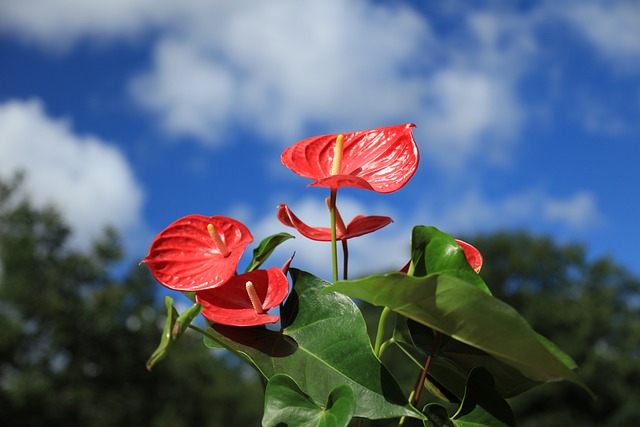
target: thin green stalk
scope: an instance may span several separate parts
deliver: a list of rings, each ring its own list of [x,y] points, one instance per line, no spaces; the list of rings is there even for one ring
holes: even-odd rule
[[[384,307],[380,315],[377,332],[376,331],[376,336],[374,348],[374,354],[378,357],[380,357],[382,344],[384,339],[384,331],[385,331],[391,309]]]
[[[338,263],[337,259],[336,228],[336,207],[337,189],[332,188],[330,195],[330,217],[331,239],[332,259],[333,281],[335,284],[338,280]]]
[[[378,357],[381,358],[385,350],[391,345],[396,344],[396,340],[393,337],[388,340],[384,341],[379,350],[379,352]]]

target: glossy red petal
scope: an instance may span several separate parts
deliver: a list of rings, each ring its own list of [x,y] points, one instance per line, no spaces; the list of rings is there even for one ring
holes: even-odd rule
[[[463,249],[466,258],[470,265],[476,272],[480,271],[483,264],[483,258],[481,254],[475,247],[468,243],[458,239],[456,239],[456,243]]]
[[[400,189],[414,174],[419,161],[419,151],[411,133],[415,125],[411,124],[399,125],[344,134],[344,145],[340,173],[332,177],[331,170],[333,159],[336,134],[311,137],[301,141],[286,149],[281,156],[282,163],[297,174],[315,180],[311,185],[335,188],[347,186],[373,190],[377,192],[388,193]]]
[[[177,220],[158,234],[152,243],[148,254],[142,262],[146,263],[156,280],[168,288],[180,291],[196,291],[220,286],[230,278],[235,272],[240,258],[249,243],[253,241],[253,237],[245,225],[235,220],[227,217],[217,216],[208,217],[200,215],[190,215]],[[207,230],[207,224],[213,224],[221,238],[231,252],[228,256],[224,257],[215,245]]]
[[[344,238],[347,239],[352,238],[371,233],[380,229],[393,222],[392,218],[385,216],[371,216],[357,215],[347,226],[347,232]]]
[[[277,217],[284,225],[295,228],[298,231],[304,236],[312,240],[321,241],[331,241],[331,232],[330,228],[324,227],[311,227],[300,220],[289,208],[286,204],[280,204],[278,207]]]
[[[279,317],[267,313],[268,310],[277,306],[285,299],[289,291],[289,283],[281,269],[277,267],[273,267],[266,270],[258,270],[233,277],[223,285],[216,288],[196,292],[196,302],[203,305],[202,314],[211,321],[229,326],[252,326],[278,322]],[[245,287],[246,281],[251,281],[262,304],[265,313],[258,314],[252,304]]]
[[[368,182],[363,178],[355,176],[347,175],[335,175],[320,179],[308,185],[311,186],[315,186],[336,189],[343,187],[361,188],[360,189],[375,191],[374,187]]]

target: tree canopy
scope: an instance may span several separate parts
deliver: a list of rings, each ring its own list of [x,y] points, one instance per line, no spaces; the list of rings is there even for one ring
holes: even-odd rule
[[[548,237],[541,237],[522,232],[502,232],[478,236],[472,240],[484,255],[486,262],[481,273],[495,295],[517,309],[536,330],[556,343],[577,361],[582,378],[598,397],[596,401],[567,384],[549,384],[535,389],[511,402],[522,426],[580,425],[585,426],[621,426],[640,425],[640,411],[636,403],[640,398],[640,299],[640,280],[610,258],[588,260],[586,248],[578,244],[560,244]]]
[[[145,362],[158,343],[165,310],[156,293],[157,288],[144,267],[135,266],[120,280],[110,273],[123,254],[115,232],[110,230],[87,251],[73,250],[67,245],[71,230],[53,208],[37,209],[23,195],[18,178],[10,182],[0,182],[0,399],[0,410],[3,425],[37,426],[44,425],[110,426],[121,425],[152,426],[243,426],[260,424],[261,408],[253,402],[262,401],[262,390],[257,377],[243,367],[232,364],[222,353],[214,354],[204,348],[200,337],[187,333],[174,348],[171,355],[150,374],[145,368]]]

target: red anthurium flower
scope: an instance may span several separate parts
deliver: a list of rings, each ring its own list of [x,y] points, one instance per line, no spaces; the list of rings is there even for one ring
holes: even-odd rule
[[[393,222],[390,217],[382,216],[369,216],[359,215],[353,218],[351,222],[345,226],[338,213],[338,224],[336,232],[336,240],[344,240],[356,237],[376,231]],[[310,239],[318,241],[331,241],[331,229],[327,227],[311,227],[303,222],[284,204],[280,204],[278,207],[277,217],[284,225],[292,227],[299,231],[302,235]]]
[[[176,221],[160,232],[153,241],[148,254],[142,262],[146,263],[156,280],[168,288],[180,291],[197,291],[221,286],[235,274],[239,260],[247,246],[254,239],[245,225],[235,220],[221,216],[188,215]]]
[[[344,140],[337,144],[340,135],[326,135],[307,138],[287,148],[281,156],[282,163],[297,174],[315,180],[311,185],[335,189],[342,187],[355,187],[385,193],[396,191],[405,185],[415,172],[419,161],[419,151],[411,133],[415,125],[411,124],[393,126],[343,134]]]
[[[251,326],[274,323],[279,320],[279,316],[267,314],[268,310],[277,306],[286,298],[289,290],[289,284],[285,275],[279,267],[273,267],[266,270],[257,270],[233,277],[221,286],[196,292],[196,302],[203,305],[202,315],[214,322],[232,326]]]
[[[475,247],[468,243],[458,239],[456,239],[456,243],[463,249],[466,258],[471,267],[478,273],[479,273],[483,264],[483,258],[480,252]]]

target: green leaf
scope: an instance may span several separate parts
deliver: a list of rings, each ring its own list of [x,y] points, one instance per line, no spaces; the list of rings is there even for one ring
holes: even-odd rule
[[[432,359],[430,368],[424,384],[428,391],[443,401],[452,402],[460,402],[464,394],[464,388],[468,372],[447,358],[442,356],[442,348],[451,337],[442,336],[440,345]],[[393,333],[394,343],[400,347],[405,354],[414,364],[417,372],[421,372],[432,346],[434,334],[432,329],[398,315]],[[408,323],[412,324],[413,328],[409,330]]]
[[[424,276],[434,274],[446,274],[460,278],[478,287],[488,294],[492,293],[483,280],[469,264],[463,251],[453,237],[431,226],[415,226],[412,231],[411,247],[412,255],[412,263],[414,267],[413,276]]]
[[[495,389],[494,381],[490,373],[485,368],[475,368],[470,373],[466,383],[465,394],[463,400],[454,416],[450,418],[447,411],[443,406],[436,404],[428,404],[423,411],[427,417],[425,427],[476,427],[480,426],[493,427],[516,427],[516,422],[510,407]]]
[[[284,307],[281,316],[284,328],[282,332],[274,332],[260,327],[244,328],[215,325],[207,331],[229,346],[248,356],[267,379],[277,374],[287,374],[296,381],[301,390],[317,402],[322,402],[338,384],[348,384],[352,389],[356,399],[356,408],[354,416],[373,419],[407,416],[423,418],[422,414],[408,404],[394,378],[375,356],[369,340],[364,319],[358,308],[351,299],[336,293],[319,295],[320,290],[327,287],[329,283],[308,273],[295,269],[290,269],[294,282],[293,290]]]
[[[263,427],[289,426],[296,427],[346,427],[354,414],[356,403],[353,391],[347,384],[337,385],[331,392],[324,407],[317,404],[311,397],[304,393],[290,376],[282,374],[276,374],[269,380],[265,392],[265,409],[262,423]]]
[[[165,305],[167,309],[167,317],[161,337],[161,341],[146,363],[147,370],[151,371],[152,367],[165,357],[173,343],[183,334],[194,319],[200,314],[202,307],[200,304],[194,304],[182,314],[179,316],[173,305],[173,300],[170,296],[165,296]]]
[[[469,375],[467,382],[464,398],[457,412],[453,417],[455,426],[466,427],[470,427],[479,425],[493,427],[515,427],[516,423],[512,411],[508,404],[495,389],[495,385],[492,375],[485,369],[480,367],[472,370]]]
[[[540,382],[532,380],[521,373],[515,368],[504,362],[479,349],[463,343],[450,337],[444,336],[433,360],[428,380],[436,383],[428,385],[438,388],[440,392],[445,394],[445,400],[451,400],[446,391],[456,396],[458,402],[462,399],[467,376],[471,369],[478,366],[482,366],[489,370],[495,380],[497,389],[503,397],[513,397],[540,384]],[[409,319],[398,319],[394,333],[395,342],[404,348],[405,352],[411,354],[417,368],[421,369],[424,364],[424,360],[431,350],[434,334],[433,329]]]
[[[426,405],[422,412],[426,415],[426,420],[424,420],[424,427],[453,427],[455,426],[453,422],[450,418],[446,408],[439,404],[433,403]]]
[[[476,286],[453,276],[436,274],[424,277],[414,277],[401,273],[393,273],[385,275],[375,275],[356,280],[340,282],[327,288],[323,292],[337,291],[349,296],[380,306],[386,306],[406,317],[436,330],[461,342],[484,351],[499,360],[515,368],[531,380],[543,382],[561,380],[568,380],[587,388],[572,370],[567,367],[564,360],[548,349],[518,312],[507,304],[489,295]]]
[[[253,250],[253,258],[246,270],[248,272],[252,271],[260,267],[277,247],[284,242],[294,237],[293,235],[282,232],[270,236],[262,240],[258,247]]]

